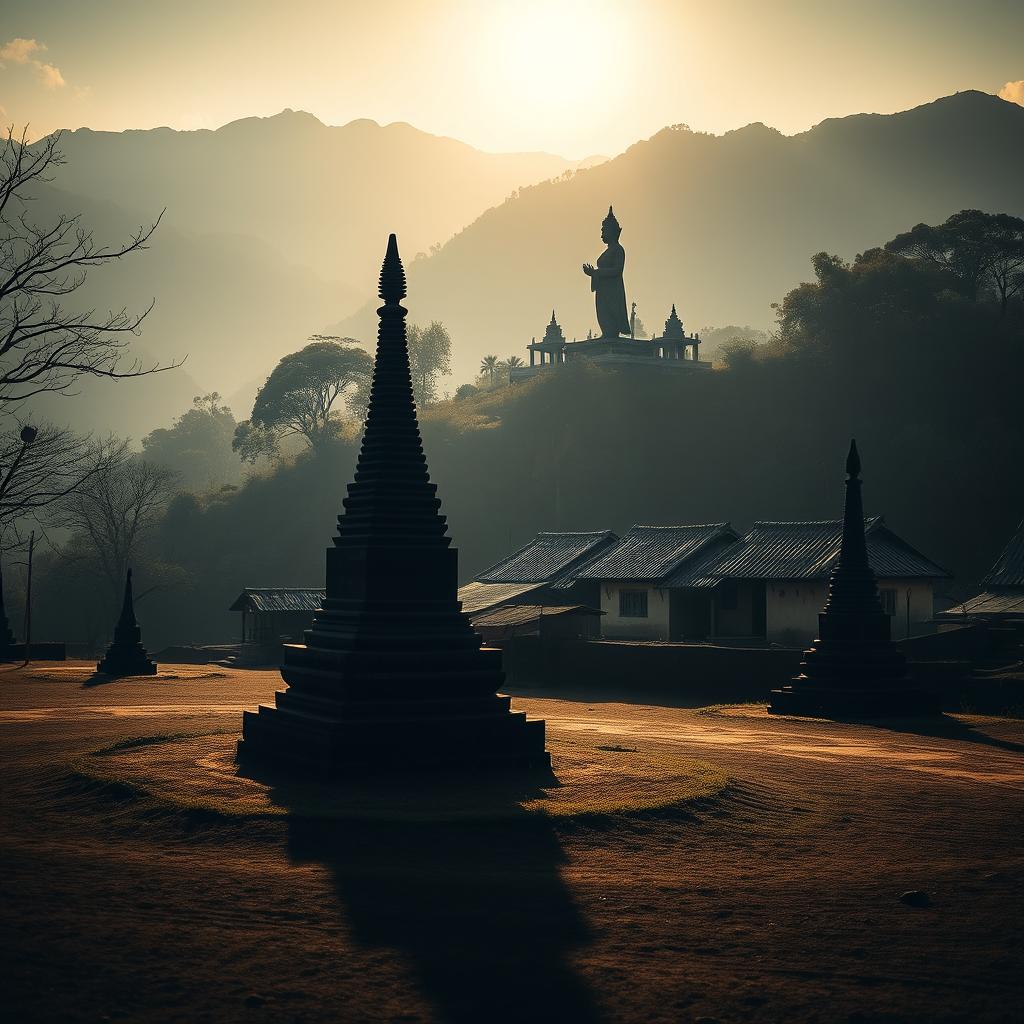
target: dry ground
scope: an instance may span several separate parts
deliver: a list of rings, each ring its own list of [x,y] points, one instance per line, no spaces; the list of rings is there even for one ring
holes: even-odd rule
[[[48,670],[0,670],[0,1001],[0,1018],[13,1021],[487,1022],[492,1021],[1019,1021],[1024,990],[1022,810],[1024,806],[1023,723],[971,717],[890,729],[773,719],[754,707],[702,714],[692,709],[518,697],[515,704],[572,740],[703,759],[723,768],[732,781],[718,799],[655,814],[580,820],[529,818],[486,824],[334,824],[297,818],[251,821],[183,811],[82,782],[67,767],[87,751],[126,737],[238,728],[241,710],[271,696],[277,674],[182,667],[164,677],[83,688],[84,668],[69,665]],[[899,901],[905,890],[925,890],[931,905],[917,908]]]

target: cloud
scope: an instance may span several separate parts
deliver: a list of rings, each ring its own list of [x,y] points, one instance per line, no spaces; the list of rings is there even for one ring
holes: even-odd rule
[[[64,77],[58,68],[52,64],[41,61],[34,55],[47,50],[46,46],[36,40],[16,37],[0,47],[0,69],[4,68],[4,61],[32,67],[45,87],[51,89],[58,89],[66,84]]]
[[[1024,80],[1008,82],[999,90],[998,96],[1008,101],[1016,103],[1024,106]]]
[[[33,53],[45,50],[45,46],[34,39],[26,39],[18,37],[11,40],[0,48],[0,60],[8,60],[20,64],[25,64],[31,62]]]

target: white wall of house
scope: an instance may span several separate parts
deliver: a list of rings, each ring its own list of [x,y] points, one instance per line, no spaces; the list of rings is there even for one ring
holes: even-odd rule
[[[601,618],[601,628],[602,636],[609,639],[657,640],[668,641],[670,636],[670,590],[651,587],[642,583],[635,584],[601,581],[600,588],[601,610],[605,613]],[[647,617],[620,616],[620,590],[645,591],[647,595]]]
[[[818,618],[827,597],[827,584],[823,581],[770,581],[766,585],[766,636],[769,641],[785,645],[805,646],[813,640],[817,632]]]
[[[818,617],[827,597],[827,583],[823,581],[804,581],[768,582],[766,586],[766,633],[769,641],[792,646],[803,646],[813,640],[817,634]],[[879,590],[893,592],[888,601],[891,612],[891,635],[894,640],[929,632],[932,628],[928,623],[933,613],[933,585],[931,581],[883,579],[879,581]],[[908,593],[909,597],[909,629],[908,624]]]

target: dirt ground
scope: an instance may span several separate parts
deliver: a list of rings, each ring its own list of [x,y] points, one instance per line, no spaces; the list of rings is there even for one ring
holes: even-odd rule
[[[518,696],[514,706],[547,720],[551,734],[709,761],[731,780],[720,797],[668,811],[582,820],[533,817],[482,824],[334,823],[290,816],[262,821],[231,820],[153,804],[128,793],[90,787],[68,767],[90,750],[129,737],[235,729],[242,710],[269,699],[280,683],[277,674],[179,666],[155,678],[84,687],[84,666],[0,670],[0,1018],[13,1021],[491,1022],[1020,1021],[1024,986],[1024,848],[1024,722],[958,716],[885,728],[770,718],[754,706],[720,711]],[[925,907],[900,901],[911,890],[926,893]]]

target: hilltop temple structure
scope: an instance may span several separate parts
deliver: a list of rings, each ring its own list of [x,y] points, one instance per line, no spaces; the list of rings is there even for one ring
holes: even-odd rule
[[[591,280],[591,288],[595,295],[595,309],[601,333],[599,337],[588,336],[585,340],[568,342],[554,312],[540,341],[534,338],[528,346],[530,365],[513,369],[510,375],[511,381],[523,380],[578,359],[584,359],[610,367],[634,365],[685,371],[709,370],[712,364],[699,359],[700,334],[687,335],[674,303],[661,335],[648,339],[635,338],[635,316],[627,316],[623,274],[626,253],[618,241],[621,229],[610,206],[602,227],[602,238],[607,247],[595,264],[583,264],[583,271]]]

